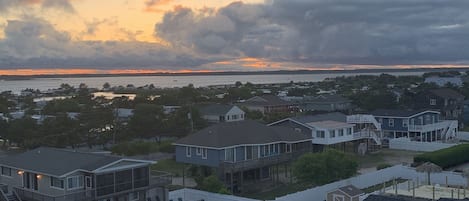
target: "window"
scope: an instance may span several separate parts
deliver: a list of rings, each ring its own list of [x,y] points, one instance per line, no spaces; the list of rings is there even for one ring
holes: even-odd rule
[[[2,171],[2,175],[7,176],[11,176],[11,168],[5,167],[2,166],[2,170],[0,171]]]
[[[225,116],[228,117],[225,119],[230,120],[230,116],[229,115]]]
[[[50,183],[51,181],[50,186],[53,187],[63,189],[64,187],[64,181],[63,179],[59,179],[55,177],[49,177],[51,178]]]
[[[330,138],[335,138],[335,130],[331,130],[329,131],[330,135]]]
[[[338,136],[344,136],[344,130],[343,129],[339,129],[338,132]]]
[[[207,159],[207,150],[208,149],[204,148],[202,150],[202,157],[203,159]]]
[[[238,119],[238,115],[232,115],[232,119],[234,120]]]
[[[352,128],[347,128],[347,135],[352,135]]]
[[[325,136],[325,131],[318,131],[320,130],[316,131],[316,137],[319,138],[324,138]]]
[[[191,157],[191,147],[186,147],[186,155],[187,157]]]
[[[199,155],[199,157],[202,153],[202,149],[200,148],[196,148],[196,155]]]
[[[234,148],[227,148],[229,149],[225,149],[225,161],[231,161],[231,163],[234,159]]]
[[[83,186],[83,176],[75,176],[73,177],[68,177],[67,179],[67,183],[68,189],[73,189],[82,188]]]
[[[133,192],[129,193],[129,199],[130,201],[134,201],[139,200],[139,193],[137,192]]]
[[[251,146],[247,146],[245,147],[245,151],[246,157],[245,155],[246,160],[251,160],[253,157],[253,147]]]
[[[389,119],[388,124],[390,127],[394,127],[394,119]]]
[[[436,105],[436,99],[430,99],[430,105]]]
[[[403,119],[402,122],[402,127],[406,128],[407,126],[408,128],[409,120],[407,119]]]
[[[289,153],[291,152],[291,144],[286,144],[286,152]]]

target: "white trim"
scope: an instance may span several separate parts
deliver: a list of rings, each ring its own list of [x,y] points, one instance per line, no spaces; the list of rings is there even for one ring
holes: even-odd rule
[[[441,114],[442,113],[437,111],[431,110],[427,110],[414,114],[413,115],[404,117],[400,116],[387,116],[377,115],[373,115],[376,119],[376,117],[385,118],[412,118],[421,114],[428,113],[428,112],[437,114]]]
[[[203,146],[193,145],[187,144],[173,143],[172,145],[178,146],[189,147],[198,147],[210,149],[221,150],[228,148],[230,148],[242,146],[250,146],[263,145],[267,145],[281,143],[292,143],[292,144],[296,143],[307,142],[311,141],[311,139],[304,139],[306,140],[292,141],[279,141],[267,143],[259,144],[242,144],[229,146],[223,147],[218,147],[220,148],[215,147]]]
[[[188,146],[186,147],[185,148],[185,156],[190,158],[192,155],[192,149],[190,148],[193,148]]]
[[[202,156],[202,159],[207,159],[208,155],[208,149],[204,148],[203,150],[202,148],[202,154],[201,152]]]
[[[69,190],[73,190],[80,189],[84,187],[84,177],[83,175],[78,175],[76,176],[67,177],[66,180],[66,188],[67,192]],[[77,181],[77,187],[69,188],[69,179],[73,179],[74,178],[78,178]],[[79,178],[82,178],[83,179],[82,182],[82,186],[80,186]]]
[[[202,156],[202,149],[204,148],[196,147],[196,155],[200,156],[201,154]]]
[[[120,159],[118,160],[103,166],[94,170],[95,171],[102,169],[104,169],[108,167],[124,161],[129,162],[135,162],[151,164],[156,164],[157,162],[158,161],[145,160],[131,159],[123,158],[125,159]]]
[[[64,179],[65,178],[60,178],[49,176],[49,180],[50,188],[51,188],[59,190],[65,190],[66,180],[65,182],[66,178]],[[63,188],[57,187],[52,185],[53,182],[52,181],[53,178],[55,178],[59,180],[62,180],[63,182],[63,186],[64,184]]]

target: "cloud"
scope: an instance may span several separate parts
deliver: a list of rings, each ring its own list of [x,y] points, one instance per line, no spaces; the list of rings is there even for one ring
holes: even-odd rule
[[[159,7],[163,6],[168,5],[174,1],[175,0],[147,0],[143,3],[145,4],[145,9],[143,9],[147,12],[163,12],[163,10],[159,8]]]
[[[28,7],[34,5],[39,5],[43,8],[48,9],[56,9],[71,13],[75,13],[75,10],[71,2],[73,0],[0,0],[0,10],[4,13],[9,12],[11,8],[12,9],[15,9],[23,7]]]
[[[310,63],[355,64],[373,64],[382,65],[405,64],[424,64],[456,62],[468,62],[469,52],[464,50],[469,49],[469,20],[469,1],[407,0],[388,1],[384,0],[361,0],[355,1],[333,0],[274,0],[269,3],[261,4],[247,4],[236,2],[221,8],[215,12],[207,12],[185,8],[178,8],[165,14],[162,22],[155,24],[155,34],[177,47],[193,48],[197,52],[212,55],[216,54],[233,57],[246,57],[267,58],[272,60]]]
[[[70,0],[44,0],[42,4],[42,7],[45,8],[50,8],[59,9],[70,13],[74,13],[76,12],[75,9],[71,3]]]
[[[58,30],[50,23],[40,18],[28,17],[8,21],[4,26],[4,38],[0,40],[0,68],[73,67],[167,69],[175,70],[182,69],[245,69],[249,68],[272,69],[337,68],[370,65],[376,66],[403,65],[410,66],[448,64],[469,64],[469,15],[469,1],[413,0],[357,0],[353,1],[341,0],[271,0],[261,4],[250,4],[235,2],[220,8],[195,9],[178,6],[164,14],[163,19],[155,23],[155,38],[163,40],[162,44],[137,41],[135,36],[141,33],[118,26],[118,21],[112,18],[96,20],[85,23],[88,28],[78,37],[72,38],[70,33]],[[0,0],[0,11],[4,9],[29,5],[43,6],[72,11],[65,0]],[[122,35],[112,41],[84,41],[79,39],[100,35],[101,31]],[[157,8],[171,3],[171,0],[145,0],[147,8]]]
[[[71,40],[69,33],[58,31],[49,23],[43,19],[31,17],[28,17],[22,20],[9,20],[5,28],[5,39],[0,41],[0,68],[6,69],[19,68],[40,68],[44,67],[53,68],[85,67],[104,68],[149,68],[172,69],[176,70],[186,68],[194,68],[210,61],[206,58],[201,58],[188,53],[174,50],[158,44],[134,41],[109,41],[105,42],[91,41],[77,41]]]

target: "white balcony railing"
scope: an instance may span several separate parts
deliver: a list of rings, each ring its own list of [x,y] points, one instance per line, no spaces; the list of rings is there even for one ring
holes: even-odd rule
[[[408,129],[409,131],[418,132],[428,132],[443,129],[445,129],[449,127],[453,121],[442,121],[436,123],[424,125],[408,125]]]

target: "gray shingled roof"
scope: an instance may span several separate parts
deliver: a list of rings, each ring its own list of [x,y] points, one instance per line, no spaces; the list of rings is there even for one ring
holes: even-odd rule
[[[446,88],[442,88],[440,89],[430,90],[430,92],[438,96],[445,98],[460,99],[464,99],[464,96],[458,92],[452,89]]]
[[[346,122],[346,115],[342,113],[338,112],[332,112],[334,113],[329,113],[314,115],[308,115],[302,116],[292,117],[293,120],[303,123],[317,122],[320,121],[329,121]]]
[[[70,150],[56,149],[57,148],[40,147],[23,153],[0,158],[0,164],[3,165],[45,174],[59,177],[66,174],[79,169],[87,171],[92,171],[106,165],[117,161],[123,158],[100,154],[76,152]]]
[[[179,140],[175,144],[220,148],[246,144],[263,144],[275,142],[289,142],[306,141],[311,139],[310,136],[306,136],[290,128],[275,126],[270,127],[252,120],[246,120],[244,121],[220,123],[206,128]]]
[[[272,95],[265,95],[261,96],[256,96],[247,100],[243,103],[242,104],[246,105],[250,105],[269,106],[290,105],[294,104],[293,103],[283,100],[276,96]]]
[[[352,101],[339,95],[332,95],[324,94],[326,95],[321,95],[314,97],[305,97],[303,102],[318,103],[337,103],[348,102],[352,102]]]
[[[216,104],[211,104],[213,105],[209,105],[201,106],[199,107],[199,111],[201,114],[202,115],[223,115],[227,113],[234,107],[236,106],[232,105]]]
[[[403,117],[409,117],[422,112],[427,111],[433,111],[431,110],[426,109],[416,110],[403,110],[385,109],[378,109],[370,113],[375,116],[384,116]]]

